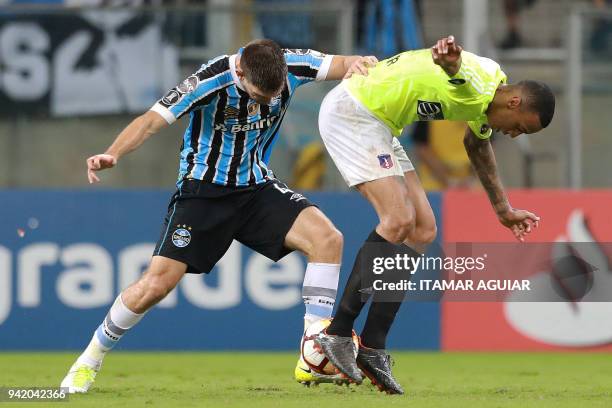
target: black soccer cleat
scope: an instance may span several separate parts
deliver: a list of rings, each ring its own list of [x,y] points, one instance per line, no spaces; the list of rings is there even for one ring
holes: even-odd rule
[[[356,361],[359,367],[374,385],[378,387],[380,391],[386,392],[390,394],[404,394],[404,390],[398,382],[392,375],[391,368],[393,361],[384,349],[372,349],[360,345]]]
[[[326,334],[323,330],[314,340],[316,345],[320,347],[322,351],[332,364],[342,373],[355,383],[359,384],[364,380],[356,363],[355,354],[355,344],[352,337],[346,337]]]

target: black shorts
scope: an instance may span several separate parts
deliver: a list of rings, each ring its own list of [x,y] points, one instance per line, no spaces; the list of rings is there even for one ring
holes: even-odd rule
[[[313,204],[301,194],[294,192],[278,180],[274,179],[251,187],[226,187],[196,180],[185,180],[172,198],[170,202],[160,238],[153,253],[188,264],[187,273],[208,273],[225,253],[234,239],[272,260],[277,261],[292,251],[284,246],[285,237],[301,211]]]

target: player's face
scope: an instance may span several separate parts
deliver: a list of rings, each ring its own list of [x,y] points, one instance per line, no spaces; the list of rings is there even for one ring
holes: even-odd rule
[[[256,86],[251,83],[245,76],[242,80],[243,85],[248,94],[249,94],[250,98],[263,105],[268,105],[271,103],[272,99],[279,95],[282,91],[282,89],[277,91],[271,92],[265,92],[260,89]]]
[[[522,134],[530,134],[538,132],[542,129],[538,114],[534,112],[527,112],[520,109],[507,109],[492,117],[489,117],[489,124],[493,129],[511,137],[514,138]]]

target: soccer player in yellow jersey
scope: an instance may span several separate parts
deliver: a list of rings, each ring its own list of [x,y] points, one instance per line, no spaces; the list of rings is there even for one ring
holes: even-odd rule
[[[430,49],[403,52],[370,68],[367,75],[356,75],[344,81],[330,92],[322,103],[319,119],[320,133],[328,151],[348,185],[356,188],[373,206],[379,216],[379,223],[365,242],[407,244],[413,256],[418,256],[437,235],[434,215],[410,160],[396,138],[405,126],[415,121],[446,120],[464,121],[468,123],[464,144],[471,162],[487,193],[500,222],[521,241],[538,223],[539,217],[529,211],[514,209],[510,204],[498,175],[495,158],[489,139],[494,129],[513,137],[537,132],[550,124],[554,112],[555,98],[548,86],[537,81],[524,81],[514,84],[506,84],[506,76],[495,61],[464,51],[451,36],[440,40]],[[361,344],[355,361],[350,338],[352,327],[364,304],[361,292],[360,259],[364,251],[359,252],[332,324],[316,341],[336,368],[358,383],[363,379],[360,370],[383,390],[392,393],[403,393],[403,389],[392,375],[389,357],[385,351],[387,333],[400,306],[400,302],[372,302],[361,337]]]

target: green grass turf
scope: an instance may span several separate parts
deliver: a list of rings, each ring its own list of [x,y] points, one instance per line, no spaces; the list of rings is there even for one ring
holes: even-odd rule
[[[505,354],[394,353],[396,375],[407,391],[405,396],[390,396],[380,393],[370,385],[340,387],[328,384],[307,388],[294,382],[292,375],[296,360],[295,353],[131,353],[115,352],[108,356],[96,383],[89,394],[70,397],[70,401],[58,403],[18,403],[15,407],[164,407],[345,407],[358,408],[374,406],[441,407],[612,407],[612,356],[601,354]],[[0,353],[0,386],[57,386],[76,355],[64,353]]]

